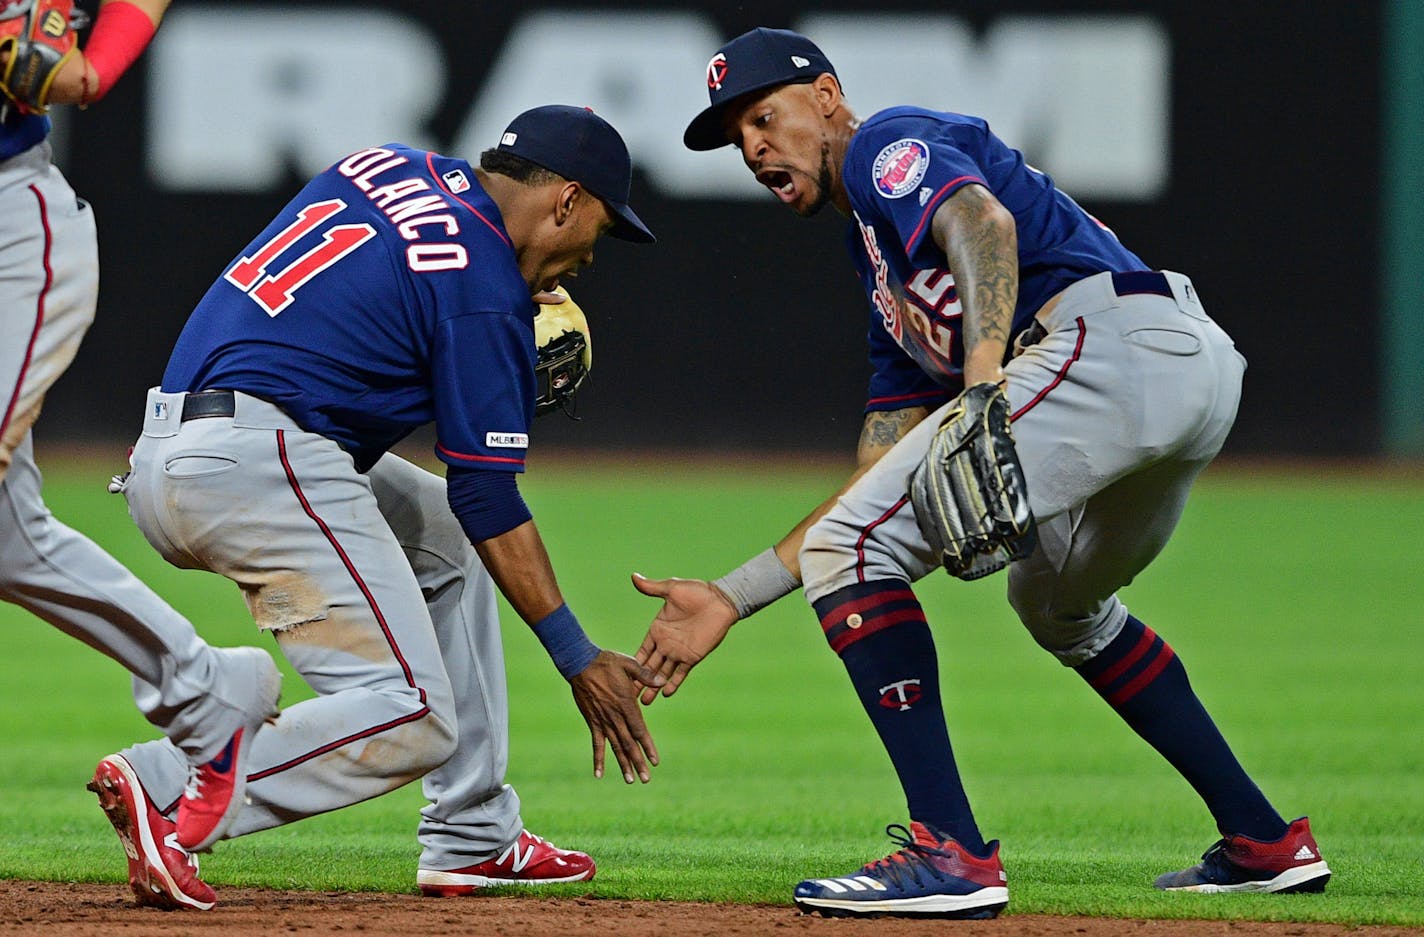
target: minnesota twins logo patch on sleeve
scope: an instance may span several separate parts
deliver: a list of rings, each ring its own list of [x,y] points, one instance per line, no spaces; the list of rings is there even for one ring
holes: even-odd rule
[[[875,159],[872,169],[873,180],[879,194],[886,198],[895,199],[914,191],[926,174],[930,160],[928,148],[924,142],[910,137],[893,142],[883,148]]]

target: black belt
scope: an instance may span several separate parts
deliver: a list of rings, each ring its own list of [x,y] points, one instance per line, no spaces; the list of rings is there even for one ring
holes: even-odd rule
[[[1111,273],[1114,291],[1120,297],[1139,294],[1151,294],[1172,298],[1173,294],[1165,274],[1159,271],[1133,271]],[[1035,317],[1016,340],[1017,349],[1014,354],[1039,342],[1047,335],[1047,328]]]
[[[1171,298],[1173,293],[1165,274],[1159,271],[1134,271],[1132,272],[1115,272],[1111,274],[1114,290],[1119,297],[1137,294],[1153,294]]]
[[[235,413],[235,399],[233,390],[210,390],[185,395],[182,408],[181,422],[186,422],[194,419],[222,417],[232,417]]]

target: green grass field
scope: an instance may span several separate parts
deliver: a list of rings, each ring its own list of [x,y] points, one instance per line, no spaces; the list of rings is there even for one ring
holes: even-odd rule
[[[936,634],[957,754],[984,833],[1001,839],[1013,890],[1010,912],[1424,925],[1424,537],[1424,481],[1308,473],[1218,471],[1204,479],[1168,551],[1124,595],[1129,605],[1173,643],[1206,703],[1252,774],[1287,817],[1307,812],[1336,877],[1324,896],[1182,896],[1153,892],[1153,875],[1192,863],[1217,835],[1194,793],[1077,679],[1031,643],[1002,598],[1002,577],[968,585],[937,574],[920,591]],[[674,699],[658,701],[648,716],[664,760],[647,786],[592,779],[586,731],[563,683],[525,627],[506,612],[513,743],[511,772],[532,831],[595,854],[600,872],[591,886],[566,889],[605,897],[785,903],[802,876],[843,874],[890,849],[883,825],[906,820],[898,782],[811,614],[797,595],[742,623]],[[716,576],[773,541],[840,479],[833,467],[692,469],[651,463],[583,468],[551,458],[535,462],[522,487],[544,533],[566,594],[597,642],[632,651],[657,605],[628,586],[627,574]],[[0,877],[122,882],[125,865],[117,841],[84,785],[98,757],[155,732],[133,709],[123,669],[12,606],[0,605],[7,652],[0,662]],[[413,891],[420,792],[414,785],[374,802],[220,846],[203,864],[210,883],[299,889]],[[170,569],[142,542],[118,499],[102,493],[109,466],[65,464],[48,460],[47,497],[56,514],[106,546],[196,622],[214,644],[258,641],[235,587],[213,575]],[[290,671],[283,700],[289,704],[307,695]]]

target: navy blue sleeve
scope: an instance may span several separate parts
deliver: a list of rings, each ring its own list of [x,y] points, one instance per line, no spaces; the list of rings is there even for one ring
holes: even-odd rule
[[[518,490],[515,475],[509,472],[451,466],[447,471],[447,496],[450,507],[473,545],[509,531],[531,519],[532,515]]]
[[[987,185],[985,169],[967,151],[961,138],[976,131],[962,126],[950,127],[930,119],[907,116],[877,122],[859,132],[847,164],[845,182],[855,208],[888,222],[897,232],[906,255],[915,269],[934,269],[944,267],[943,255],[931,236],[931,218],[944,201],[967,184]]]
[[[533,414],[535,356],[531,306],[528,321],[512,312],[476,312],[440,321],[432,353],[432,390],[435,404],[438,457],[449,465],[522,473],[529,441],[528,430]]]

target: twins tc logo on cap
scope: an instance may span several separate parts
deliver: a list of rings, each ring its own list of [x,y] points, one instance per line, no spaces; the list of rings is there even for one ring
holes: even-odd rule
[[[713,90],[722,90],[722,81],[726,78],[728,67],[725,55],[720,52],[712,57],[707,66],[707,83],[709,88]]]
[[[926,174],[930,160],[929,152],[925,143],[914,138],[905,138],[890,144],[882,149],[873,163],[872,174],[877,191],[884,197],[893,199],[902,197],[915,190]]]

